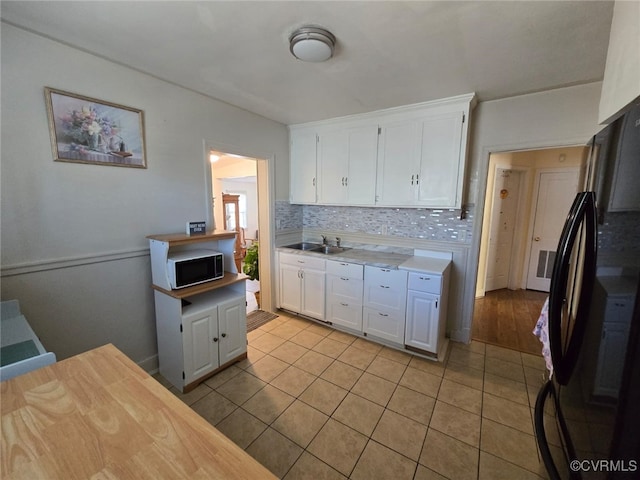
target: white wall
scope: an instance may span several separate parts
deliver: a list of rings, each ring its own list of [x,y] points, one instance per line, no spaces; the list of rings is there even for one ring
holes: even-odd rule
[[[209,206],[206,193],[205,142],[243,146],[276,159],[276,198],[287,198],[288,190],[288,173],[288,136],[286,126],[14,27],[2,23],[2,91],[2,204],[1,231],[2,299],[18,298],[26,315],[45,346],[63,358],[111,341],[135,361],[151,367],[157,350],[146,235],[182,231],[186,221],[205,218]],[[53,162],[43,91],[45,85],[144,110],[148,169],[139,169]]]
[[[472,145],[467,172],[467,203],[475,205],[472,245],[466,271],[464,293],[465,302],[463,314],[460,319],[453,319],[452,338],[464,341],[469,340],[473,310],[481,234],[485,191],[490,153],[541,148],[554,146],[583,145],[601,128],[597,121],[601,82],[486,102],[480,102],[472,115]]]
[[[615,2],[608,48],[605,71],[599,108],[599,121],[603,124],[610,123],[623,113],[627,104],[640,97],[640,1],[619,1]]]

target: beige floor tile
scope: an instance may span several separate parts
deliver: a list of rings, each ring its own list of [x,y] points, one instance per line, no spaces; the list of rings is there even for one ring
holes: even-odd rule
[[[524,383],[525,381],[524,370],[521,364],[517,364],[493,357],[488,357],[486,361],[485,373],[489,373],[507,378]]]
[[[334,359],[314,351],[310,350],[297,360],[293,365],[314,375],[319,376],[330,364],[334,362]]]
[[[302,329],[306,329],[310,326],[316,324],[310,320],[309,320],[302,318],[293,316],[288,318],[288,324],[290,324]]]
[[[459,348],[454,345],[451,349],[449,357],[447,362],[452,362],[474,368],[482,370],[484,368],[485,360],[485,355],[471,351],[471,350]]]
[[[296,335],[290,339],[290,341],[309,349],[313,348],[316,345],[321,341],[324,337],[316,333],[314,333],[307,328]]]
[[[468,386],[446,379],[444,379],[441,384],[437,399],[470,412],[479,415],[483,407],[482,400],[482,392]]]
[[[300,395],[299,399],[313,407],[328,415],[332,414],[343,399],[347,395],[348,391],[334,384],[320,378],[318,378]]]
[[[414,368],[408,367],[405,371],[399,383],[400,385],[436,398],[437,396],[441,381],[441,377]]]
[[[384,411],[384,407],[352,393],[349,393],[344,399],[332,415],[333,418],[361,433],[369,437],[372,433]]]
[[[387,406],[388,409],[401,414],[424,425],[428,425],[430,421],[436,400],[431,397],[402,386],[398,386],[389,402]]]
[[[522,361],[524,366],[536,369],[546,371],[546,365],[545,361],[543,357],[539,355],[534,355],[527,353],[521,353]]]
[[[273,422],[272,427],[305,449],[311,441],[328,420],[328,416],[316,409],[297,399]]]
[[[548,380],[548,372],[545,370],[538,370],[540,369],[525,366],[524,368],[525,380],[526,384],[531,385],[538,389],[544,385]]]
[[[271,385],[267,385],[254,395],[242,405],[242,408],[267,424],[271,424],[296,398]]]
[[[326,326],[315,323],[312,323],[305,331],[314,333],[319,335],[323,337],[326,337],[334,331],[333,329]]]
[[[371,438],[381,444],[415,461],[418,461],[427,431],[427,426],[396,413],[390,410],[386,409],[379,421]]]
[[[395,383],[365,372],[358,380],[351,390],[351,392],[368,399],[382,406],[386,406],[397,386]]]
[[[439,362],[437,361],[414,356],[409,363],[409,367],[415,368],[432,374],[441,377],[443,376],[445,367],[443,362]]]
[[[349,476],[367,443],[367,437],[333,419],[329,419],[321,430],[308,447],[308,452],[331,466],[344,475]]]
[[[475,353],[478,353],[484,355],[486,352],[486,343],[475,340],[472,340],[469,344],[465,344],[460,342],[455,342],[451,341],[451,347],[455,346],[456,348],[465,350],[469,350]]]
[[[232,413],[216,425],[216,428],[240,447],[246,449],[267,427],[267,425],[241,408],[238,408]]]
[[[236,375],[243,371],[240,367],[236,365],[232,365],[232,366],[221,371],[216,374],[205,381],[204,383],[211,388],[214,389],[218,387]]]
[[[266,354],[250,345],[247,348],[247,358],[235,364],[237,366],[242,369],[246,369],[247,368],[265,356]]]
[[[338,361],[334,361],[319,377],[331,382],[347,390],[351,389],[363,373],[363,371],[354,367]]]
[[[355,480],[373,480],[377,479],[384,480],[388,479],[399,480],[412,480],[416,467],[416,463],[388,448],[373,441],[369,441],[356,466],[349,478]]]
[[[357,338],[352,344],[352,346],[356,347],[371,353],[378,354],[382,350],[383,346],[377,343],[372,342],[363,338]]]
[[[354,346],[349,346],[338,358],[338,360],[344,363],[348,364],[357,368],[361,370],[365,370],[371,363],[376,356],[376,354],[361,349]]]
[[[216,391],[236,404],[241,405],[266,385],[266,383],[254,376],[246,372],[242,372],[231,379],[216,389]]]
[[[247,452],[275,475],[280,478],[284,476],[294,464],[303,452],[303,449],[273,429],[268,427],[246,450]]]
[[[430,428],[427,434],[420,458],[419,463],[447,478],[458,480],[475,480],[477,477],[479,450],[476,448]]]
[[[524,405],[529,405],[529,400],[527,392],[526,384],[502,377],[489,373],[485,373],[484,384],[484,391],[488,393],[520,403]]]
[[[482,414],[483,418],[487,418],[497,422],[519,430],[530,435],[534,435],[530,407],[519,403],[513,402],[504,398],[498,397],[485,392],[483,396],[483,403]]]
[[[480,415],[473,414],[467,411],[438,400],[435,405],[429,427],[466,443],[474,447],[478,447],[480,443],[480,433],[481,419]]]
[[[265,334],[266,333],[265,331],[258,328],[247,333],[247,339],[250,343],[254,341],[259,337]]]
[[[357,337],[351,334],[337,330],[333,330],[328,336],[328,338],[350,345],[355,341]]]
[[[539,476],[522,468],[508,462],[488,453],[480,451],[479,480],[540,480]]]
[[[264,332],[269,332],[274,329],[283,324],[288,319],[282,316],[279,316],[279,317],[268,322],[259,327],[258,330],[262,330]]]
[[[292,364],[305,354],[309,350],[306,348],[290,341],[287,341],[272,351],[270,355],[283,361],[287,363]]]
[[[269,382],[272,380],[285,370],[289,365],[285,362],[268,354],[251,365],[247,367],[245,371],[259,378],[265,382]]]
[[[444,375],[444,378],[469,386],[478,390],[482,390],[483,384],[484,371],[463,365],[457,364],[452,362],[452,363],[447,364]]]
[[[284,478],[284,480],[346,480],[346,477],[325,463],[305,451],[300,457]]]
[[[184,403],[190,406],[202,398],[211,393],[212,389],[202,382],[201,384],[196,387],[188,393],[183,393],[178,390],[172,386],[170,389],[171,392]]]
[[[348,346],[347,344],[333,340],[329,338],[325,338],[314,346],[312,350],[313,350],[336,359]]]
[[[416,472],[414,476],[414,480],[448,480],[447,478],[424,466],[419,464],[417,467]]]
[[[273,335],[267,332],[263,335],[259,337],[252,343],[252,347],[257,349],[265,353],[269,353],[280,345],[285,342],[285,339],[279,336]]]
[[[366,370],[369,373],[395,383],[398,383],[403,374],[406,369],[406,365],[397,362],[379,355],[369,364]]]
[[[294,366],[290,366],[270,383],[274,386],[295,397],[297,397],[318,377]]]
[[[539,463],[535,438],[531,435],[526,434],[517,430],[485,418],[482,423],[481,450],[492,454],[502,459],[536,473],[539,467]]]
[[[211,424],[215,426],[217,424],[239,407],[238,406],[218,393],[213,391],[193,404],[191,408]]]
[[[289,322],[286,322],[269,331],[270,334],[283,338],[287,340],[300,333],[303,329]]]
[[[410,354],[385,346],[379,351],[378,355],[402,364],[406,366],[411,360],[414,356]]]
[[[522,364],[522,360],[521,353],[515,350],[509,349],[507,348],[489,344],[486,344],[486,357],[498,358],[502,360],[508,361],[513,363]]]

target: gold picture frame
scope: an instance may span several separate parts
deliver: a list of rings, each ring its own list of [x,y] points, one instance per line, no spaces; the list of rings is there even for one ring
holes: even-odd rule
[[[54,161],[140,168],[147,168],[144,132],[144,114],[142,110],[108,102],[89,97],[47,87],[45,87],[45,96]]]

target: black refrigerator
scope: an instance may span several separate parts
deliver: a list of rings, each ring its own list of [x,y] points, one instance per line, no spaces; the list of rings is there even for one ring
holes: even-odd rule
[[[540,389],[535,406],[535,432],[541,456],[551,479],[640,479],[640,163],[640,104],[634,104],[625,115],[594,136],[591,141],[584,191],[578,193],[568,215],[556,253],[548,302],[547,320],[544,324],[542,337],[548,340],[544,353],[552,371],[550,380]]]

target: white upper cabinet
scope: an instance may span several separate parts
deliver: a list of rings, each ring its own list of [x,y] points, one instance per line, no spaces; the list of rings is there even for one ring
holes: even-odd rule
[[[469,114],[474,102],[474,94],[456,97],[354,116],[291,127],[291,203],[314,203],[330,205],[397,207],[461,208],[467,150]]]
[[[377,124],[366,124],[362,125],[338,127],[319,131],[318,151],[319,203],[324,204],[353,205],[371,206],[375,204],[376,168],[376,163],[378,143],[378,129]]]
[[[466,150],[462,142],[464,130],[465,112],[461,111],[445,113],[417,118],[409,118],[382,125],[380,141],[380,153],[378,157],[377,206],[415,206],[435,208],[461,208],[462,192]]]
[[[317,134],[315,128],[303,128],[290,130],[290,199],[291,203],[311,204],[316,203],[317,195],[317,177],[316,164]]]

